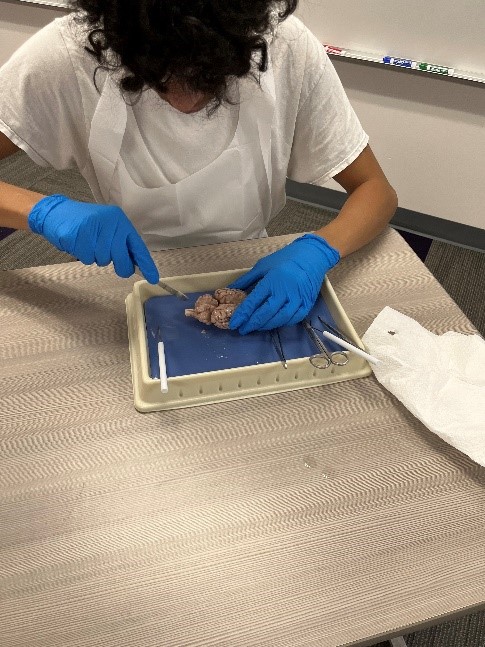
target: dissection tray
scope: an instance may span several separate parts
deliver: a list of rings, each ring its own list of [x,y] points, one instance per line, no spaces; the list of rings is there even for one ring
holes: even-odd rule
[[[237,332],[216,329],[184,316],[185,307],[192,307],[198,294],[227,286],[247,269],[228,271],[166,278],[167,282],[189,295],[190,300],[184,302],[168,294],[161,288],[142,281],[135,284],[132,292],[126,299],[130,355],[135,407],[141,412],[180,408],[318,386],[368,376],[371,372],[368,362],[351,352],[346,366],[331,365],[328,369],[317,369],[309,362],[309,356],[318,352],[301,325],[281,328],[280,335],[288,367],[284,368],[267,332],[260,332],[241,337]],[[309,316],[314,327],[319,327],[318,314],[341,330],[357,346],[364,347],[337,298],[329,280],[325,279],[319,300]],[[168,381],[168,393],[161,393],[157,349],[159,340],[164,342]],[[331,351],[340,350],[329,342],[325,342]]]

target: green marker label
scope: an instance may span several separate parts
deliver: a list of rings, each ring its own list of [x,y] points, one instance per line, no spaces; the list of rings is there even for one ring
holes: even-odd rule
[[[453,76],[454,72],[454,69],[449,67],[432,64],[421,62],[417,64],[417,69],[422,71],[429,72],[442,75]]]

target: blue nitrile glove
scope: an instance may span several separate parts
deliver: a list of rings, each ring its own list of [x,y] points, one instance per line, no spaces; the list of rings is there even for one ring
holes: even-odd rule
[[[94,263],[100,266],[106,266],[112,261],[117,276],[129,278],[134,272],[134,265],[138,266],[144,277],[151,283],[157,283],[159,279],[159,272],[144,242],[121,208],[114,206],[74,201],[63,195],[51,195],[40,200],[32,209],[28,218],[28,225],[33,232],[43,236],[59,249],[72,255],[86,265]]]
[[[229,323],[230,329],[237,330],[243,335],[256,330],[268,330],[287,325],[293,325],[304,319],[315,303],[326,273],[340,261],[340,254],[321,237],[314,234],[306,234],[283,248],[259,260],[252,269],[230,285],[231,288],[245,289],[257,282],[256,286],[234,312]]]

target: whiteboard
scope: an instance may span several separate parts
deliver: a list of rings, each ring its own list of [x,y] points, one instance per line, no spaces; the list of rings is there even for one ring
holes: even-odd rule
[[[297,14],[322,42],[361,52],[383,56],[389,55],[437,64],[485,76],[485,2],[481,0],[412,0],[388,2],[384,0],[301,0]],[[68,0],[19,0],[56,7],[68,7]]]
[[[389,55],[442,65],[461,70],[476,72],[485,76],[485,2],[481,0],[409,0],[405,2],[378,0],[301,0],[297,14],[323,43],[384,56]]]
[[[19,0],[22,2],[27,2],[30,4],[35,3],[33,4],[38,4],[56,7],[68,8],[69,6],[68,0],[62,1],[64,0]]]

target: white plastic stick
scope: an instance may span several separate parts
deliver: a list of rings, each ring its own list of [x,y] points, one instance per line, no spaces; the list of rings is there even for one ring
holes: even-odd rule
[[[348,350],[354,352],[365,359],[369,362],[374,364],[378,364],[382,361],[367,353],[361,349],[326,331],[322,331],[322,335]]]
[[[163,393],[168,393],[168,386],[165,357],[164,346],[163,342],[160,341],[158,344],[158,356],[160,373],[161,391]]]

